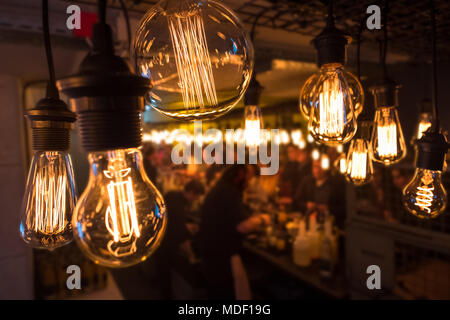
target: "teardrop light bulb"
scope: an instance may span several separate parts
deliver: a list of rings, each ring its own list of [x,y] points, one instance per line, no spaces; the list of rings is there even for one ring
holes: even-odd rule
[[[346,175],[346,179],[350,182],[357,186],[363,185],[370,181],[373,175],[373,168],[371,156],[369,143],[367,140],[360,138],[352,140],[347,157]]]
[[[213,119],[225,113],[235,106],[246,90],[253,71],[253,48],[250,40],[237,16],[228,8],[219,2],[211,0],[162,0],[148,11],[142,20],[138,28],[134,46],[134,52],[138,72],[143,76],[151,79],[153,87],[146,97],[147,103],[159,112],[178,120]]]
[[[407,150],[398,115],[397,109],[394,107],[383,107],[376,109],[374,124],[371,140],[372,146],[373,160],[386,165],[391,165],[403,159],[406,155]]]
[[[71,223],[72,213],[76,203],[76,192],[72,166],[70,157],[65,151],[36,151],[34,154],[28,176],[25,194],[23,200],[21,212],[20,233],[24,241],[34,248],[47,249],[53,249],[64,245],[72,241],[72,228]]]
[[[442,172],[437,170],[432,170],[417,168],[414,176],[410,183],[403,189],[403,203],[407,210],[414,215],[420,218],[427,219],[434,218],[436,217],[445,210],[447,203],[447,194],[442,184]]]
[[[263,124],[260,107],[256,106],[245,106],[245,126],[244,137],[246,146],[250,148],[254,148],[259,146],[261,142],[261,129],[263,128]]]
[[[166,211],[163,199],[159,192],[148,178],[144,170],[141,151],[134,148],[89,153],[90,173],[88,185],[79,200],[73,216],[74,234],[80,249],[93,261],[106,267],[127,267],[143,261],[156,250],[160,243],[166,227]]]
[[[343,71],[343,67],[340,63],[324,64],[320,70],[320,75],[313,89],[312,104],[310,111],[308,128],[310,133],[317,142],[329,145],[335,145],[345,143],[351,140],[355,134],[357,129],[356,116],[354,109],[350,91]]]
[[[347,82],[348,89],[349,89],[355,112],[357,117],[362,112],[364,104],[364,91],[362,86],[357,77],[348,71],[344,70],[345,78]],[[319,78],[319,73],[315,73],[307,79],[301,89],[300,93],[299,102],[300,110],[303,116],[307,119],[309,118],[309,113],[311,109],[313,100],[313,90]]]

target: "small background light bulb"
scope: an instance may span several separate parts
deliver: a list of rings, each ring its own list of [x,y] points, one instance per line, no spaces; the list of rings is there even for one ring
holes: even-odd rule
[[[254,148],[259,146],[261,142],[261,130],[263,127],[263,123],[260,108],[257,106],[245,106],[245,130],[244,134],[246,146],[250,148]]]
[[[346,177],[348,181],[358,186],[363,185],[370,181],[373,175],[373,167],[371,158],[370,153],[369,143],[366,139],[359,138],[352,140],[348,153],[346,163]]]
[[[398,115],[397,107],[398,103],[398,89],[401,87],[391,81],[386,81],[384,84],[370,88],[374,98],[375,112],[374,125],[372,130],[371,141],[372,155],[373,161],[381,163],[385,165],[391,165],[400,161],[406,156],[407,150],[401,126]]]
[[[180,120],[213,119],[229,111],[239,100],[247,89],[253,70],[253,47],[240,21],[231,10],[219,2],[209,0],[162,0],[148,11],[142,20],[136,34],[134,52],[138,72],[143,76],[151,79],[153,87],[146,97],[148,104],[163,114]]]

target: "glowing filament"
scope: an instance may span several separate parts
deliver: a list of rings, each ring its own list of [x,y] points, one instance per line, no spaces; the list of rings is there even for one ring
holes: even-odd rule
[[[247,119],[245,121],[245,127],[244,138],[247,146],[250,147],[256,147],[260,145],[260,140],[261,128],[260,121],[259,119],[255,120],[251,120]]]
[[[386,125],[380,125],[377,127],[378,141],[378,153],[381,158],[391,158],[397,156],[397,129],[395,123],[390,123]]]
[[[131,169],[130,168],[124,169],[114,172],[111,167],[109,171],[104,171],[105,176],[114,180],[107,185],[107,189],[109,197],[109,206],[106,213],[105,223],[107,229],[114,238],[114,242],[125,242],[130,240],[134,234],[136,237],[140,237],[139,225],[138,225],[136,209],[132,182],[131,177],[124,179],[129,173]]]
[[[182,95],[185,109],[200,108],[207,106],[217,106],[218,102],[210,58],[206,38],[204,24],[201,14],[196,14],[185,17],[176,16],[174,15],[168,16],[168,24],[173,46]]]
[[[66,178],[62,175],[56,175],[51,172],[41,171],[37,173],[35,188],[35,218],[34,231],[49,235],[60,233],[64,230],[66,224],[65,222],[66,200]]]
[[[422,121],[419,123],[418,134],[417,138],[420,139],[423,135],[423,133],[427,131],[431,126],[431,123],[429,122]]]
[[[319,128],[319,134],[332,137],[340,136],[343,134],[345,122],[345,113],[343,99],[343,94],[339,87],[339,82],[337,78],[324,82],[322,91],[319,96],[320,119]]]
[[[417,192],[416,201],[415,205],[420,207],[420,208],[428,213],[432,213],[431,212],[430,206],[432,205],[433,197],[433,192],[434,188],[432,187],[417,187]]]
[[[355,180],[365,180],[367,176],[367,154],[368,153],[355,151],[354,153],[353,151],[350,172],[350,177]]]

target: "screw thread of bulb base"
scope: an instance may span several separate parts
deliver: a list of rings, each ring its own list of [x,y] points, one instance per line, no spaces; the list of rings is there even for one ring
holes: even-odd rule
[[[32,128],[32,146],[33,150],[38,151],[65,151],[69,149],[70,145],[70,130],[66,128]]]
[[[128,111],[124,110],[118,112],[98,111],[78,113],[80,134],[83,147],[86,151],[90,152],[106,150],[122,149],[138,147],[142,144],[142,129],[140,112],[135,110]]]

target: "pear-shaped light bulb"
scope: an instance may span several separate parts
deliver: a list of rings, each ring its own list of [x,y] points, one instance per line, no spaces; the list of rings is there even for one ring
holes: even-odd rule
[[[348,90],[350,91],[351,97],[357,118],[363,109],[365,96],[363,88],[357,77],[350,72],[344,69],[345,78],[347,82]],[[299,104],[300,110],[303,116],[307,119],[309,118],[309,113],[311,109],[313,101],[313,90],[319,78],[320,73],[315,73],[306,80],[301,89],[299,99]]]
[[[436,217],[445,210],[447,203],[447,194],[442,184],[442,172],[437,170],[432,170],[417,168],[413,177],[409,184],[403,189],[403,204],[408,211],[419,218],[428,219],[434,218]]]
[[[162,239],[166,226],[166,211],[164,201],[160,193],[148,178],[144,170],[141,151],[134,148],[89,153],[90,173],[88,185],[78,201],[73,217],[74,235],[81,250],[92,260],[101,265],[109,267],[127,267],[143,261],[156,250]]]
[[[342,65],[338,63],[324,64],[320,70],[320,74],[316,84],[313,89],[312,103],[309,115],[309,121],[308,128],[311,135],[317,142],[329,145],[335,145],[345,143],[351,140],[355,134],[357,129],[356,115],[353,104],[351,94],[345,76]]]

